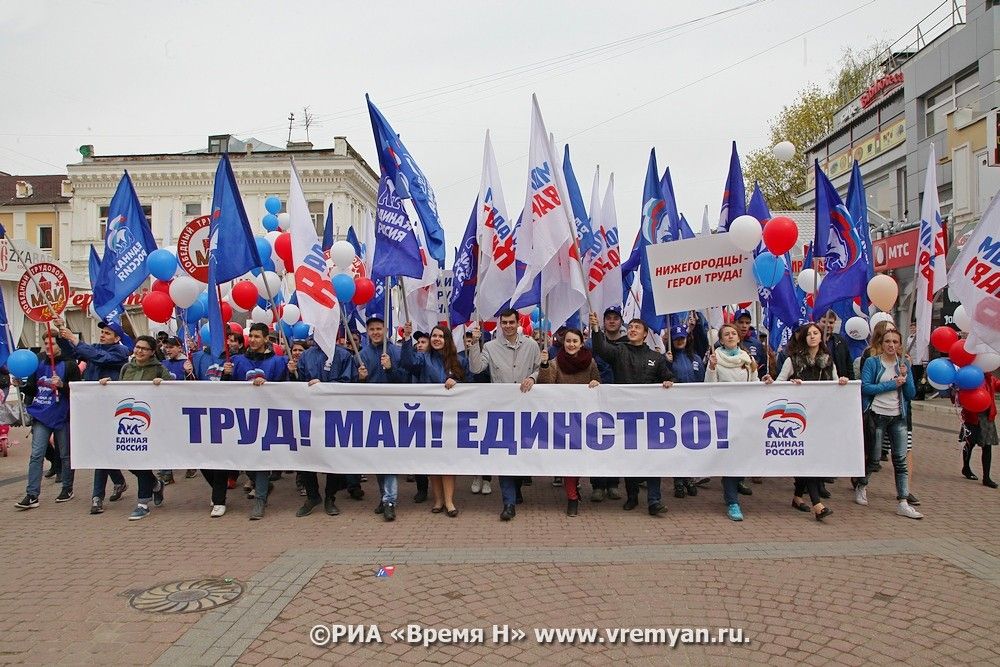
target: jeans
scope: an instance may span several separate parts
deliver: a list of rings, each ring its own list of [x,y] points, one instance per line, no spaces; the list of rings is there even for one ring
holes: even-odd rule
[[[626,492],[628,498],[637,500],[641,481],[645,480],[647,484],[647,500],[649,507],[660,503],[662,498],[661,489],[661,477],[636,478],[630,477],[625,479]]]
[[[865,477],[857,480],[859,486],[866,486],[870,480],[871,464],[879,462],[881,445],[883,434],[887,433],[891,443],[891,456],[894,470],[897,499],[902,501],[908,497],[907,437],[906,421],[900,415],[890,416],[872,413],[873,431],[872,445],[868,453],[868,464]]]
[[[32,441],[28,469],[27,495],[38,497],[40,492],[43,464],[50,437],[54,436],[55,444],[62,462],[62,488],[68,491],[73,489],[74,471],[70,468],[69,433],[68,425],[61,429],[52,429],[37,421],[32,425]]]
[[[735,504],[739,504],[739,495],[738,490],[739,484],[743,481],[743,477],[723,477],[722,482],[724,501],[727,505]]]
[[[398,476],[394,475],[377,475],[377,479],[381,492],[382,502],[388,504],[396,504],[398,492]]]
[[[503,506],[516,505],[516,497],[522,486],[523,481],[521,477],[509,476],[499,476]]]
[[[129,470],[137,479],[137,493],[138,503],[146,505],[152,500],[154,487],[160,483],[153,472],[148,470]]]
[[[124,476],[120,470],[112,469],[96,469],[94,473],[92,496],[103,500],[105,496],[107,482],[109,477],[115,485],[125,484],[125,480]]]

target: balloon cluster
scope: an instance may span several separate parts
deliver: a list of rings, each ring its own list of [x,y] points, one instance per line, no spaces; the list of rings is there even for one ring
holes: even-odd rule
[[[356,259],[354,246],[349,241],[336,241],[330,249],[330,257],[331,267],[335,272],[331,279],[334,291],[341,302],[349,301],[359,306],[368,303],[375,295],[375,284],[367,277],[355,275],[354,267]]]
[[[784,275],[786,266],[782,256],[794,246],[798,238],[798,229],[794,221],[789,218],[779,216],[762,223],[752,216],[744,215],[738,217],[731,222],[728,232],[729,238],[738,249],[748,252],[753,251],[763,242],[766,251],[760,252],[753,262],[753,273],[760,287],[769,289],[777,285]]]
[[[985,385],[985,374],[1000,368],[1000,354],[989,352],[973,354],[966,347],[966,341],[960,338],[956,330],[948,326],[940,326],[932,331],[930,339],[931,345],[940,352],[948,355],[948,358],[941,357],[930,361],[926,370],[928,381],[935,389],[943,390],[955,385],[957,389],[958,402],[970,412],[980,412],[989,408],[992,398],[990,389]],[[969,325],[969,321],[963,307],[959,306],[954,317],[955,323]]]

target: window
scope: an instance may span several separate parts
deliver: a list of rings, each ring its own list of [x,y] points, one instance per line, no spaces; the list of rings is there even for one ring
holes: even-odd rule
[[[109,207],[107,206],[101,206],[99,209],[99,232],[98,236],[101,240],[105,238],[107,230]],[[151,206],[145,205],[141,207],[146,218],[147,224],[151,224]]]
[[[939,89],[925,98],[925,128],[927,137],[947,129],[947,116],[957,108],[973,105],[978,99],[979,83],[978,70],[960,76],[946,86]]]
[[[851,140],[849,131],[845,131],[832,139],[828,147],[829,152],[831,156],[838,153],[849,146]]]
[[[323,201],[310,201],[308,204],[308,209],[314,223],[314,226],[318,235],[322,236],[325,224],[325,213]]]
[[[880,123],[884,125],[896,119],[904,110],[904,97],[901,93],[893,97],[892,101],[889,102],[879,110]]]
[[[44,251],[51,251],[53,248],[53,230],[52,226],[45,225],[47,226],[40,226],[37,228],[38,242],[37,244],[39,248]]]
[[[893,180],[887,175],[865,186],[865,191],[868,209],[877,213],[882,218],[874,218],[874,222],[881,222],[881,219],[893,219],[891,207],[895,204],[896,194]]]
[[[201,216],[202,204],[199,202],[195,203],[184,203],[184,213],[185,217],[189,219]]]

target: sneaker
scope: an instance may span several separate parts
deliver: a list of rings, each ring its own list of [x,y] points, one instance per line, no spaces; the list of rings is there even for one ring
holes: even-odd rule
[[[480,494],[482,487],[483,481],[481,477],[477,476],[472,479],[470,490],[472,494]]]
[[[131,521],[140,520],[146,517],[150,512],[149,507],[139,503],[127,519]]]
[[[856,504],[860,505],[865,506],[869,505],[867,494],[867,486],[859,486],[855,488],[855,500]]]
[[[99,497],[93,497],[92,502],[89,513],[93,515],[103,513],[104,509],[103,504],[103,500]]]
[[[661,503],[655,503],[648,506],[648,513],[652,516],[659,516],[664,514],[668,511],[666,506]]]
[[[377,514],[383,514],[385,509],[385,504],[382,502],[380,502],[374,511]]]
[[[593,490],[590,498],[591,502],[601,502],[605,499],[606,495],[605,489],[595,488]]]
[[[568,500],[567,507],[567,516],[574,517],[578,515],[579,500]]]
[[[280,480],[282,475],[282,471],[272,471],[269,475],[269,481],[274,482]]]
[[[421,503],[426,502],[428,496],[425,491],[418,491],[413,498],[414,503]]]
[[[264,516],[266,503],[266,499],[256,498],[254,502],[249,518],[251,520],[261,520]]]
[[[161,482],[154,486],[153,493],[153,501],[154,505],[158,507],[162,505],[164,501],[164,482]]]
[[[486,480],[483,480],[481,490],[481,495],[488,495],[492,493],[492,489],[490,481]]]
[[[606,495],[608,499],[615,500],[620,500],[622,497],[617,487],[609,487],[606,491]]]
[[[186,479],[190,479],[196,477],[197,473],[197,469],[187,469],[185,476]]]
[[[321,502],[311,500],[307,496],[307,499],[304,503],[296,512],[296,517],[304,517],[312,513],[313,509]]]
[[[553,487],[559,487],[563,486],[563,481],[562,477],[553,477],[552,483],[551,483]]]
[[[504,521],[509,521],[516,516],[516,511],[514,505],[505,505],[500,515],[500,519]]]
[[[638,506],[638,502],[637,498],[629,497],[623,505],[623,509],[626,511],[630,511],[634,509]]]
[[[39,501],[37,496],[26,495],[22,500],[15,504],[15,507],[21,510],[25,510],[39,507]]]
[[[899,502],[896,513],[907,518],[916,519],[922,519],[923,515],[915,509],[905,500]]]
[[[674,488],[674,497],[680,499],[685,498],[687,494],[685,486],[679,486]]]
[[[305,497],[309,494],[304,486],[305,485],[299,485],[298,487],[297,485],[298,495],[301,497]]]
[[[737,487],[738,493],[744,495],[748,495],[748,496],[753,494],[753,490],[747,485],[743,482],[740,482]]]
[[[391,503],[385,503],[384,508],[383,516],[385,521],[388,522],[394,521],[396,517],[395,504]]]
[[[175,483],[174,476],[172,471],[166,471],[159,475],[160,481],[165,485],[171,484]]]
[[[340,514],[340,510],[336,506],[334,497],[329,497],[324,500],[324,509],[327,514],[331,516],[336,516]]]
[[[364,497],[364,490],[360,486],[356,486],[348,489],[348,494],[351,499],[358,501],[362,500]]]
[[[66,502],[72,499],[74,495],[72,488],[68,490],[64,488],[56,498],[55,502],[59,503]]]
[[[698,490],[698,486],[693,483],[688,483],[685,487],[688,496],[693,497],[697,496]]]
[[[218,518],[223,516],[226,512],[226,505],[213,505],[210,514],[210,518]]]
[[[727,515],[730,519],[737,522],[743,521],[743,516],[740,505],[737,503],[733,503],[728,505]]]
[[[127,490],[128,486],[126,482],[122,482],[121,484],[114,484],[112,492],[108,500],[112,502],[118,501],[122,497],[123,493]]]
[[[251,499],[251,500],[256,498],[255,485],[251,482],[247,482],[244,486],[244,491],[247,499]]]
[[[910,492],[907,497],[907,501],[910,505],[914,506],[918,506],[921,504],[918,498]]]
[[[49,479],[53,477],[57,474],[56,470],[54,468],[50,467],[44,474],[44,478]]]

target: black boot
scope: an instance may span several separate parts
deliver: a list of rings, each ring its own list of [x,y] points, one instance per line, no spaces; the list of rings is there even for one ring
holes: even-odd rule
[[[977,480],[978,478],[971,469],[970,464],[973,447],[975,446],[970,443],[966,443],[963,448],[962,456],[963,458],[963,463],[962,474],[966,479]],[[987,456],[987,448],[983,447],[983,457]],[[988,476],[984,471],[984,476]]]
[[[991,479],[990,474],[992,454],[992,447],[987,446],[982,447],[983,485],[993,489],[998,488],[998,484]]]

